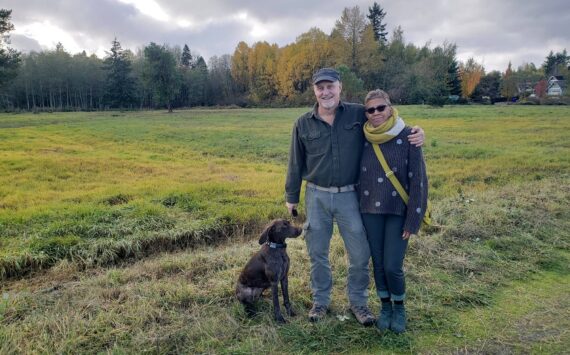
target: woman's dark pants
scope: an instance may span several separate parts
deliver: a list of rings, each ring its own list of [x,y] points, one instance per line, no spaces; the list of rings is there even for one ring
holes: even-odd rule
[[[405,280],[403,268],[403,263],[408,243],[408,240],[403,240],[402,237],[405,218],[401,216],[385,214],[369,214],[363,213],[362,218],[366,231],[373,263],[374,270],[373,271],[378,297],[382,298],[386,298],[390,297],[392,301],[403,301],[405,297]]]

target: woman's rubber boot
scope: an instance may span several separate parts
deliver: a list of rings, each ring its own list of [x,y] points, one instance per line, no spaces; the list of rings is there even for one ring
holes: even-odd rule
[[[393,332],[397,333],[401,333],[405,332],[406,328],[406,315],[405,308],[404,304],[394,304],[390,327]]]
[[[390,301],[388,302],[382,302],[381,304],[381,308],[376,325],[379,330],[384,331],[390,328],[391,320],[392,320],[393,310],[392,302]]]

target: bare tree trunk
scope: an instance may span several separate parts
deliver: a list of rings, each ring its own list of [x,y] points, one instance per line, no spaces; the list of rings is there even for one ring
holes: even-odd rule
[[[25,85],[25,92],[27,108],[28,112],[30,109],[29,95],[28,88],[28,83],[26,80]]]
[[[41,80],[40,83],[40,98],[41,108],[44,109],[44,99],[45,101],[43,90],[43,86]]]
[[[35,93],[33,83],[31,88],[32,94],[32,106],[34,110],[36,107],[35,97]]]

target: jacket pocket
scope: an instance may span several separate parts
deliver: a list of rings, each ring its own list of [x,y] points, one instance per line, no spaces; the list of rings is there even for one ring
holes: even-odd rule
[[[307,155],[321,155],[325,153],[327,148],[324,137],[319,131],[315,131],[307,134],[301,137],[305,147],[305,151]]]
[[[359,122],[354,122],[346,124],[345,123],[344,128],[347,130],[358,130],[362,129],[362,124]]]

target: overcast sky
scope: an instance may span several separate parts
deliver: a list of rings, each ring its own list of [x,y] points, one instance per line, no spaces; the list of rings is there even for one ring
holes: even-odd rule
[[[286,1],[250,0],[1,0],[0,8],[13,9],[12,20],[16,28],[11,34],[11,46],[22,51],[52,49],[58,41],[71,53],[83,51],[103,56],[110,47],[110,42],[116,37],[124,48],[135,50],[151,42],[181,45],[188,44],[192,51],[208,58],[214,55],[232,54],[239,40],[251,45],[257,41],[266,41],[283,46],[295,41],[297,36],[315,26],[329,34],[344,7],[359,6],[365,14],[374,1],[323,1],[291,0]],[[487,0],[389,0],[378,2],[387,13],[385,20],[390,34],[397,25],[403,26],[405,41],[420,46],[430,41],[433,46],[448,41],[458,45],[458,59],[465,61],[472,56],[489,71],[495,69],[504,71],[509,61],[516,67],[529,61],[541,66],[549,51],[570,50],[570,0],[501,0],[497,1]]]

